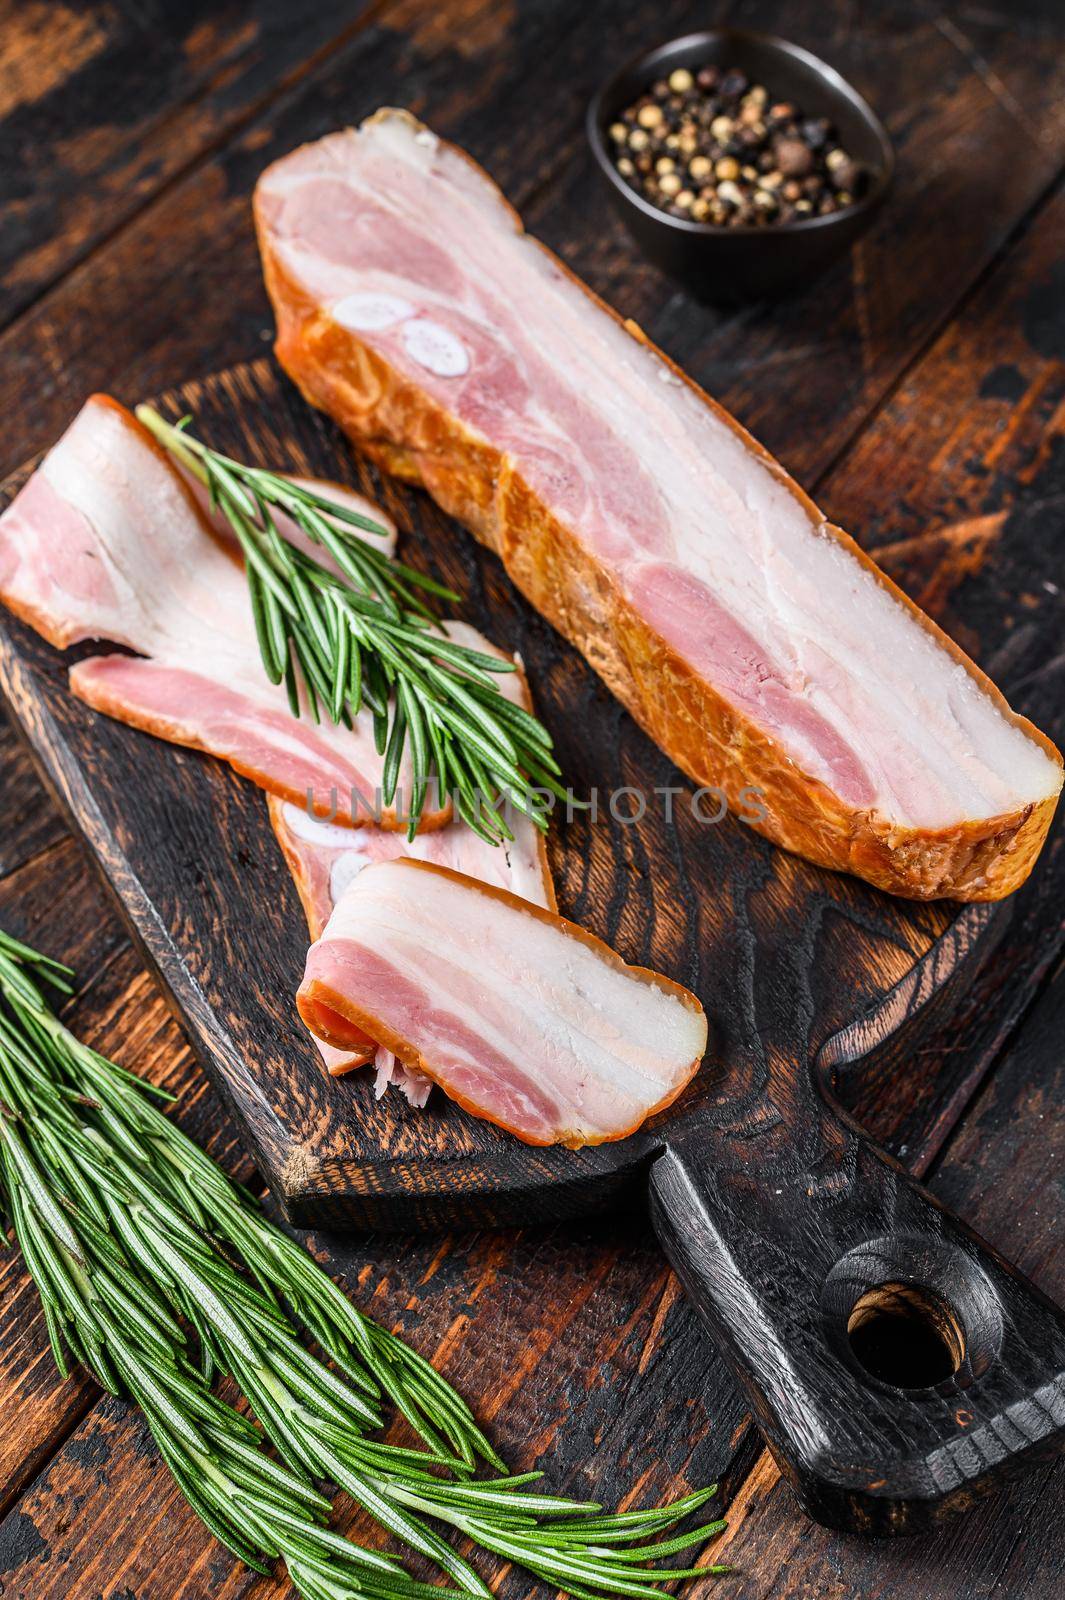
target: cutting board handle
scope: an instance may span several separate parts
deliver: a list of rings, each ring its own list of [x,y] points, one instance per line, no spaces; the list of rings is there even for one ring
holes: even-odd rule
[[[683,1142],[667,1147],[652,1165],[651,1184],[654,1224],[670,1260],[741,1383],[777,1463],[814,1519],[842,1530],[880,1535],[920,1531],[1005,1478],[1013,1470],[1065,1444],[1065,1314],[886,1155],[841,1120],[816,1161],[798,1159],[793,1145],[776,1160],[752,1137],[748,1157],[725,1169]]]

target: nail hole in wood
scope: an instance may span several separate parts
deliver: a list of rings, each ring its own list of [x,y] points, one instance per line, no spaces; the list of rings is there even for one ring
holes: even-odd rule
[[[865,1291],[855,1303],[847,1321],[847,1333],[854,1356],[870,1375],[879,1381],[902,1389],[930,1388],[957,1374],[965,1355],[965,1340],[960,1327],[949,1307],[935,1293],[915,1284],[885,1283]]]

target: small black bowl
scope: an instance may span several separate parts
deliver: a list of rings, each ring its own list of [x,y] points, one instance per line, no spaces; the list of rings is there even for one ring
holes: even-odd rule
[[[702,298],[716,303],[735,303],[770,297],[813,277],[864,232],[888,192],[894,171],[894,153],[886,131],[868,104],[833,68],[805,50],[780,38],[727,28],[687,35],[639,55],[622,68],[593,99],[587,115],[587,132],[595,159],[622,219],[644,254],[658,267]],[[869,172],[867,188],[854,204],[839,212],[772,225],[727,227],[687,221],[662,211],[629,186],[613,165],[608,142],[608,126],[655,81],[682,66],[694,71],[709,64],[741,70],[750,81],[764,84],[772,98],[793,101],[805,115],[828,118],[835,126],[842,147]]]

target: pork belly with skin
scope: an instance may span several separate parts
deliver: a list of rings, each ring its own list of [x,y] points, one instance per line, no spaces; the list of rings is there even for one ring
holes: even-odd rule
[[[405,1065],[430,1078],[463,1107],[535,1145],[564,1144],[575,1147],[623,1138],[676,1098],[693,1075],[706,1048],[707,1024],[701,1005],[686,989],[647,969],[631,967],[602,942],[557,915],[496,887],[423,861],[404,859],[365,866],[341,896],[321,937],[311,948],[297,1005],[312,1032],[342,1048],[353,1025],[384,1045]]]
[[[482,170],[403,112],[382,111],[362,126],[305,146],[268,168],[257,187],[256,218],[266,279],[277,317],[277,357],[305,394],[390,469],[422,484],[500,556],[519,588],[578,647],[651,736],[697,783],[721,786],[738,810],[748,789],[762,790],[766,834],[789,849],[905,896],[989,900],[1008,894],[1027,876],[1044,840],[1062,783],[1061,759],[1051,742],[1011,709],[984,675],[814,504],[747,432],[522,230],[520,220]]]
[[[446,826],[409,841],[403,833],[367,828],[353,831],[308,815],[306,809],[270,797],[270,820],[300,895],[312,941],[319,939],[337,901],[357,874],[372,862],[408,857],[451,868],[484,883],[493,884],[552,911],[557,909],[543,832],[522,812],[507,813],[514,839],[496,847],[488,843],[456,815]],[[416,1107],[424,1105],[432,1083],[359,1030],[350,1029],[345,1049],[315,1038],[329,1074],[336,1076],[373,1062],[378,1095],[394,1083]],[[443,625],[452,641],[485,654],[503,656],[501,652],[469,624],[451,620]],[[497,676],[501,693],[530,712],[533,707],[520,662],[515,671]]]
[[[306,805],[309,792],[318,811],[335,807],[339,822],[358,825],[377,812],[383,763],[375,748],[370,713],[359,716],[351,728],[292,716],[284,689],[269,683],[261,662],[246,583],[234,540],[220,538],[181,476],[134,416],[108,397],[93,396],[0,519],[0,599],[59,649],[86,640],[107,640],[138,653],[96,655],[70,668],[71,691],[100,711],[164,739],[216,755],[274,795]],[[446,804],[423,817],[423,826],[441,826],[450,814]],[[391,809],[380,814],[384,827],[406,826]]]

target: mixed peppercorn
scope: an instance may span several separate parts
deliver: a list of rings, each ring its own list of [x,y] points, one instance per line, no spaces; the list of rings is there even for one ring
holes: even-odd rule
[[[750,83],[742,71],[709,65],[696,72],[680,67],[653,85],[609,126],[609,143],[616,168],[630,186],[663,211],[693,222],[722,226],[777,224],[836,212],[852,204],[863,193],[867,174],[840,145],[828,119],[805,116],[794,103],[773,100],[765,86]]]

